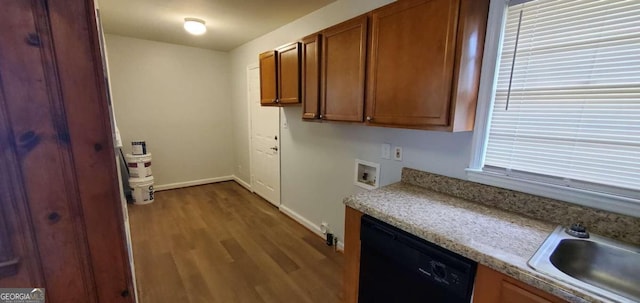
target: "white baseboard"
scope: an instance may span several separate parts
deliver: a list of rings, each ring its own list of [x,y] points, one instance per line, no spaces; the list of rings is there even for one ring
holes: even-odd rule
[[[232,176],[234,181],[245,188],[251,192],[253,192],[251,185],[238,177],[235,175]]]
[[[322,232],[320,227],[294,211],[285,206],[281,204],[279,208],[280,211],[302,225],[309,230],[323,239],[327,238]],[[340,239],[337,243],[337,249],[340,251],[344,251],[344,243]]]
[[[320,226],[315,224],[299,214],[285,206],[281,204],[279,208],[280,211],[291,218],[305,227],[317,235],[324,239],[326,237],[325,236],[322,232]]]
[[[194,186],[207,184],[234,180],[234,176],[223,176],[219,177],[203,179],[190,181],[173,183],[160,185],[154,185],[154,191],[160,191],[180,188]]]

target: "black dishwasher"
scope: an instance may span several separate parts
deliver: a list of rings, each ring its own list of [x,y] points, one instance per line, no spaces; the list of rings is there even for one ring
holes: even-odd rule
[[[360,265],[359,298],[358,303],[388,303],[392,302],[405,303],[417,302],[424,303],[456,303],[460,302],[469,303],[471,299],[477,263],[469,259],[442,248],[369,216],[364,215],[361,222],[361,258]]]

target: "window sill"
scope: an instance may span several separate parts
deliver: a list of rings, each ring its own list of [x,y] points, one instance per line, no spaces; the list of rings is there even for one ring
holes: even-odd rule
[[[640,201],[625,197],[562,186],[506,176],[474,169],[467,169],[468,180],[474,182],[508,189],[549,198],[568,202],[584,206],[636,217],[640,217]]]

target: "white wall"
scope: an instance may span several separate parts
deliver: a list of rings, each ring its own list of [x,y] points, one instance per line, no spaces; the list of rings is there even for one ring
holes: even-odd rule
[[[332,123],[301,122],[301,107],[282,108],[282,120],[288,122],[289,128],[281,128],[281,204],[317,225],[324,221],[328,222],[331,230],[342,240],[344,233],[344,207],[341,199],[361,189],[353,185],[355,158],[381,163],[381,184],[385,185],[400,181],[401,168],[405,166],[458,178],[466,178],[464,170],[469,162],[472,133],[450,133],[382,128]],[[393,1],[387,0],[338,0],[338,1],[231,51],[232,92],[234,144],[237,166],[234,174],[249,183],[249,159],[246,80],[246,66],[257,63],[259,53],[300,38]],[[381,143],[389,143],[393,146],[402,146],[404,153],[402,162],[380,159]]]
[[[131,140],[145,140],[153,157],[152,166],[156,187],[185,182],[228,176],[233,174],[234,153],[232,136],[231,105],[229,101],[230,70],[228,53],[106,34],[106,39],[116,119],[123,139],[124,151],[131,152]]]

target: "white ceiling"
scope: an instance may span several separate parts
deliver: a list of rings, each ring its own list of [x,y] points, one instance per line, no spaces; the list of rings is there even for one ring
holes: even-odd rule
[[[224,51],[230,50],[324,6],[336,0],[100,0],[99,5],[103,28],[106,33],[192,46]],[[201,36],[194,36],[186,33],[183,27],[184,17],[194,17],[206,20],[207,32]]]

